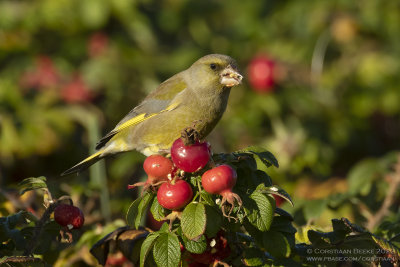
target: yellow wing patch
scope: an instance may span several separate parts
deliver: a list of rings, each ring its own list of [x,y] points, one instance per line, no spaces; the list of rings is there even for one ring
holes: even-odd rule
[[[136,125],[144,121],[161,113],[175,109],[179,104],[178,103],[174,103],[170,105],[165,109],[160,111],[161,112],[150,114],[146,116],[146,114],[141,114],[123,123],[116,128],[110,133],[119,132],[125,129],[134,125]]]
[[[124,130],[129,128],[130,127],[138,124],[144,121],[161,113],[175,109],[175,108],[180,104],[175,102],[175,103],[170,104],[167,108],[156,113],[148,114],[143,113],[136,116],[130,119],[118,126],[113,130],[110,132],[99,141],[96,146],[96,149],[100,149],[102,147],[111,139],[117,134]]]

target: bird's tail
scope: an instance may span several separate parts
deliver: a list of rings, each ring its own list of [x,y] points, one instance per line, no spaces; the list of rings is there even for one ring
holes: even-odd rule
[[[67,170],[62,173],[61,176],[63,176],[74,173],[79,173],[87,168],[102,158],[103,158],[102,154],[104,151],[105,150],[100,150],[85,159]]]

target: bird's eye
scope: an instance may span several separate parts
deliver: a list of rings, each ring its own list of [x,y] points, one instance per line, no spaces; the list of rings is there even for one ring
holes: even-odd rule
[[[211,63],[210,66],[211,69],[214,70],[218,67],[217,66],[215,63]]]

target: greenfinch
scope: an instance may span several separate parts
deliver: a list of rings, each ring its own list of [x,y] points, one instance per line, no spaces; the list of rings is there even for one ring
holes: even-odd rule
[[[197,131],[199,139],[203,139],[210,133],[222,116],[226,108],[231,88],[241,83],[242,77],[238,70],[236,61],[229,56],[218,54],[211,54],[203,57],[195,62],[187,69],[173,76],[162,83],[137,106],[133,109],[117,124],[115,128],[102,138],[96,145],[97,152],[65,171],[62,175],[80,172],[99,160],[109,155],[132,150],[137,150],[147,156],[158,153],[163,154],[169,152],[173,142],[181,136],[181,132],[186,128],[192,126]]]

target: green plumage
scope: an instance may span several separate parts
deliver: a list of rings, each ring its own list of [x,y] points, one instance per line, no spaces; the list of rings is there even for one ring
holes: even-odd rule
[[[199,132],[200,138],[204,138],[210,133],[222,116],[226,108],[231,87],[240,83],[242,78],[237,69],[235,61],[226,55],[212,54],[201,58],[187,69],[173,76],[159,85],[157,89],[151,93],[136,107],[127,114],[117,125],[113,130],[100,140],[96,147],[99,151],[63,173],[63,175],[81,171],[100,159],[108,155],[136,149],[146,155],[168,152],[174,140],[180,137],[182,130],[195,124],[195,129]]]

